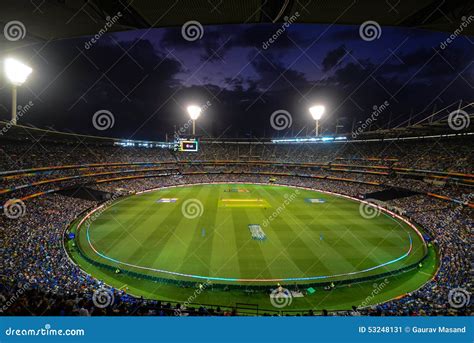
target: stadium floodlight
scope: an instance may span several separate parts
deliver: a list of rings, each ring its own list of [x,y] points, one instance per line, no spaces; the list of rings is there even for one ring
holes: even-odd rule
[[[12,118],[11,123],[16,126],[17,118],[17,87],[22,85],[27,79],[33,70],[28,66],[15,59],[11,58],[7,58],[4,62],[5,72],[7,77],[12,84],[12,107],[11,112]]]
[[[316,123],[316,136],[319,136],[319,121],[322,117],[325,111],[325,107],[322,105],[316,105],[309,108],[309,111]]]
[[[21,86],[26,80],[31,73],[33,69],[19,61],[12,58],[7,58],[4,63],[5,67],[5,71],[8,78],[13,85],[17,86]]]
[[[200,115],[201,111],[201,107],[195,105],[191,105],[187,107],[187,109],[188,113],[192,121],[193,121],[192,134],[195,135],[195,122],[198,118]]]

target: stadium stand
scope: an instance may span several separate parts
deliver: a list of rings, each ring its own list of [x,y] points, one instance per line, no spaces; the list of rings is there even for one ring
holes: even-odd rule
[[[298,315],[463,315],[471,313],[469,308],[455,309],[446,304],[447,291],[458,286],[472,290],[470,230],[473,226],[473,207],[472,188],[474,180],[473,169],[472,136],[443,137],[405,141],[351,142],[323,144],[260,144],[253,142],[241,143],[204,141],[198,153],[177,154],[164,147],[123,147],[112,141],[99,142],[75,137],[65,138],[58,144],[55,133],[34,145],[20,138],[2,137],[0,150],[1,178],[0,201],[5,211],[12,199],[20,199],[24,205],[21,216],[13,219],[1,215],[0,221],[4,260],[0,296],[3,303],[8,303],[6,315],[246,315],[246,310],[208,305],[182,307],[177,304],[133,297],[120,290],[114,290],[115,300],[114,305],[101,309],[93,306],[91,298],[93,290],[103,285],[100,281],[86,274],[70,260],[63,246],[64,228],[82,212],[101,203],[85,196],[73,197],[65,189],[86,187],[99,193],[122,195],[164,186],[189,183],[234,182],[265,183],[274,176],[279,184],[307,187],[358,197],[398,186],[417,194],[385,201],[384,206],[400,208],[404,215],[420,225],[431,235],[433,244],[437,247],[441,262],[436,276],[421,288],[399,299],[375,306],[344,311],[329,312],[323,309],[292,313]],[[277,313],[267,312],[260,314],[272,315]]]

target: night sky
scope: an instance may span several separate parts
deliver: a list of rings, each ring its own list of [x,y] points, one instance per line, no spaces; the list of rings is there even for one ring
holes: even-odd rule
[[[389,103],[372,128],[394,126],[403,123],[412,113],[417,120],[458,100],[473,101],[474,69],[474,37],[459,36],[442,50],[439,46],[450,34],[422,30],[382,27],[380,38],[372,41],[364,41],[359,34],[359,26],[293,24],[264,50],[263,45],[282,25],[252,24],[238,25],[204,26],[201,39],[190,41],[183,38],[180,27],[105,34],[87,50],[85,46],[90,37],[40,43],[20,50],[6,52],[10,56],[17,56],[35,69],[27,83],[19,90],[19,105],[33,102],[31,109],[21,117],[19,122],[88,134],[135,139],[163,140],[187,122],[186,106],[191,103],[201,105],[210,104],[196,124],[198,133],[204,136],[219,137],[282,137],[310,135],[314,125],[307,109],[313,103],[323,103],[328,110],[322,123],[324,134],[333,133],[336,121],[341,125],[339,131],[350,132],[353,124],[370,116],[374,107]],[[99,110],[109,110],[114,116],[114,127],[101,131],[93,127],[92,116]],[[270,117],[275,110],[287,110],[291,116],[293,125],[283,130],[276,130],[271,126]],[[0,119],[9,120],[10,89],[1,76],[0,81]]]

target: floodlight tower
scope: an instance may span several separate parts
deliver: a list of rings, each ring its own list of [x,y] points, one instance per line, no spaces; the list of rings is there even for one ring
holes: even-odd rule
[[[187,107],[187,111],[193,123],[192,130],[192,134],[195,135],[195,121],[197,120],[201,113],[201,109],[199,106],[193,105],[191,105]]]
[[[17,87],[21,86],[27,79],[33,70],[28,66],[15,59],[11,58],[7,58],[4,62],[5,72],[7,77],[12,85],[12,96],[11,123],[16,126],[17,120]]]
[[[325,111],[325,107],[322,105],[316,105],[309,108],[309,111],[313,119],[315,120],[316,124],[316,128],[315,133],[316,131],[316,137],[320,136],[319,135],[319,121],[324,113]]]

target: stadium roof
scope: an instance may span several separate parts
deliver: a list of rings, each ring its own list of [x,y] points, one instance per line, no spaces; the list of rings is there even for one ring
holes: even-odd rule
[[[412,27],[470,35],[474,35],[474,25],[467,25],[459,32],[461,21],[473,13],[474,2],[462,0],[439,1],[435,0],[386,0],[340,0],[334,1],[312,0],[183,0],[86,0],[45,0],[41,1],[19,0],[2,0],[0,15],[2,26],[11,21],[19,21],[25,26],[26,38],[16,42],[6,41],[2,34],[0,41],[6,44],[7,48],[13,48],[37,42],[96,34],[105,27],[106,23],[120,12],[121,16],[117,23],[108,28],[107,32],[175,26],[180,26],[188,21],[195,20],[204,25],[220,24],[269,23],[281,22],[298,12],[297,23],[342,24],[358,25],[368,20],[373,20],[384,26]]]

